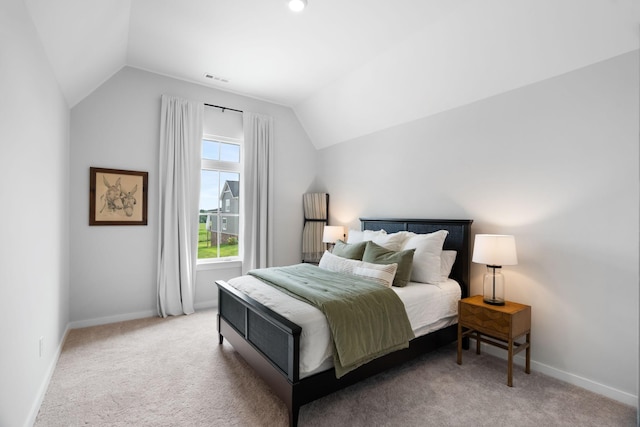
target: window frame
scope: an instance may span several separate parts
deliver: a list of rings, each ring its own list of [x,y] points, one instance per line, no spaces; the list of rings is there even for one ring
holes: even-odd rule
[[[239,148],[239,163],[229,161],[205,159],[201,156],[201,163],[200,170],[211,170],[221,172],[237,173],[239,178],[239,182],[242,183],[243,159],[243,139],[234,138],[208,134],[203,134],[201,140],[201,145],[204,140],[221,143],[237,145]],[[237,263],[241,266],[242,252],[241,239],[238,239],[238,255],[230,257],[206,258],[197,258],[196,263],[198,268],[208,269],[206,266],[213,267],[217,264],[225,264],[226,267],[230,263]],[[238,203],[242,207],[243,199],[242,190],[240,191]],[[220,204],[218,215],[223,213],[224,206]],[[238,218],[239,228],[242,221],[239,211]],[[200,215],[200,206],[198,209],[198,215]],[[240,228],[237,235],[240,236]]]

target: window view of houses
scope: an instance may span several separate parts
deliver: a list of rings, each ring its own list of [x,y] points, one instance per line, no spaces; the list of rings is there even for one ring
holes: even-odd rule
[[[199,227],[198,259],[206,259],[238,256],[239,222],[240,156],[240,146],[236,144],[204,139],[202,146],[202,160]]]

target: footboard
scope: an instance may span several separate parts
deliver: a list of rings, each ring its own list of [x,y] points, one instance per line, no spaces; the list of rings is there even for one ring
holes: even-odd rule
[[[238,291],[223,281],[216,281],[218,289],[218,328],[220,345],[225,337],[242,356],[270,386],[276,395],[285,402],[289,410],[290,425],[296,425],[298,412],[300,404],[293,393],[293,385],[299,381],[299,367],[301,327]]]

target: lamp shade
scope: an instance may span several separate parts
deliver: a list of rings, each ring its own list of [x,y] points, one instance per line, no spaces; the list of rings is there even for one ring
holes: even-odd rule
[[[493,266],[516,265],[518,263],[514,236],[510,235],[478,234],[475,237],[473,254],[472,259],[473,262]]]
[[[325,226],[324,228],[322,241],[325,243],[334,243],[339,240],[344,238],[344,226]]]

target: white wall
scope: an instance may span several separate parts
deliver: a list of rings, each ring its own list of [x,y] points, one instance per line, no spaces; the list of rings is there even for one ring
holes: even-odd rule
[[[639,56],[637,51],[554,78],[462,107],[363,137],[320,151],[318,189],[331,193],[331,222],[359,228],[358,217],[473,218],[473,232],[515,234],[520,265],[503,268],[507,283],[507,298],[533,306],[532,352],[533,368],[634,405],[638,394],[639,174],[638,125],[639,113]],[[483,266],[472,266],[472,294],[480,294]]]
[[[156,314],[157,219],[158,199],[157,173],[160,118],[160,96],[164,94],[273,116],[275,121],[275,193],[276,213],[275,226],[276,250],[274,262],[279,265],[296,262],[300,260],[302,220],[302,194],[309,189],[315,176],[315,150],[290,109],[280,106],[131,68],[125,67],[71,110],[71,116],[70,222],[71,280],[70,315],[74,327]],[[88,183],[90,166],[149,171],[148,226],[88,226]],[[240,268],[234,266],[222,269],[198,271],[196,287],[196,306],[213,305],[216,298],[213,280],[230,278],[240,274]],[[239,114],[228,111],[223,114]]]
[[[68,196],[69,111],[24,4],[22,0],[8,0],[0,3],[0,114],[0,193],[3,197],[0,218],[0,299],[2,305],[0,319],[0,426],[25,426],[33,423],[57,359],[68,321]],[[39,338],[43,336],[43,353],[39,355]]]

